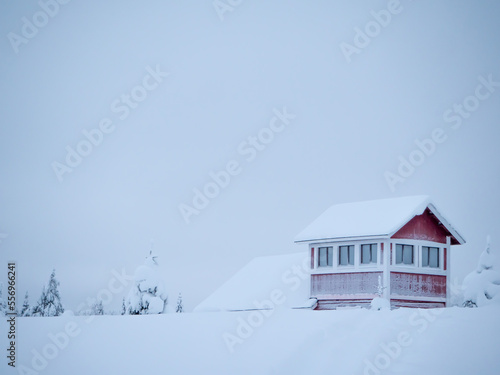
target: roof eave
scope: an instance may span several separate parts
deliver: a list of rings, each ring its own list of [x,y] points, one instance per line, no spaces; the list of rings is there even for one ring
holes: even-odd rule
[[[464,237],[460,235],[448,221],[441,215],[437,209],[433,204],[429,204],[428,208],[429,208],[434,215],[438,218],[443,225],[457,241],[461,245],[466,243],[466,241]]]
[[[335,237],[325,238],[321,238],[305,239],[295,240],[294,243],[301,243],[322,242],[336,242],[360,240],[381,239],[386,239],[390,238],[390,235],[386,234],[378,234],[376,235],[355,236]]]

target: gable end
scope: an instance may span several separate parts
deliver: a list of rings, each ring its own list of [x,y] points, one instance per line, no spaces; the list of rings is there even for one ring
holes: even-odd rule
[[[448,230],[432,212],[429,208],[426,208],[424,212],[420,215],[415,216],[394,234],[391,238],[398,239],[405,239],[424,240],[442,243],[445,244],[447,236],[451,236],[451,244],[456,245],[461,244]]]

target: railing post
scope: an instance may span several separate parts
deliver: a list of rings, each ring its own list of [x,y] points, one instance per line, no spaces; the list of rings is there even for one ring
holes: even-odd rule
[[[390,262],[390,242],[385,240],[384,245],[384,249],[383,258],[384,256],[383,265],[383,283],[384,291],[383,296],[390,301],[390,268],[389,270]]]
[[[451,237],[447,235],[446,240],[445,262],[446,268],[446,307],[450,307],[451,305],[451,293],[450,282],[451,284],[450,275],[450,267],[451,245]]]

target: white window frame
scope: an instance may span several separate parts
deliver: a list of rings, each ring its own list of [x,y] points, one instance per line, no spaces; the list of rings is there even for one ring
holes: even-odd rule
[[[421,247],[421,262],[420,264],[422,268],[434,269],[438,270],[439,269],[443,269],[442,262],[442,247],[439,246],[423,245]],[[428,265],[424,266],[423,263],[424,247],[428,248],[429,249],[433,248],[437,248],[438,252],[438,266],[436,267],[430,266],[429,258],[428,261]],[[429,254],[430,256],[430,252],[429,250]]]
[[[334,250],[333,246],[318,246],[317,264],[317,268],[332,268],[334,263],[335,256],[334,255]],[[321,249],[326,249],[326,265],[322,265],[320,264],[321,260]],[[329,254],[331,254],[330,264],[328,264],[329,258]],[[329,248],[330,249],[332,250],[330,252]]]
[[[395,266],[410,267],[416,267],[419,259],[417,252],[418,252],[418,248],[415,244],[407,243],[404,241],[399,242],[398,240],[398,242],[394,242],[393,249],[394,256],[393,263]],[[411,246],[412,248],[412,263],[408,264],[409,263],[404,263],[404,246]],[[401,263],[397,263],[397,251],[398,245],[399,245],[403,246],[402,251],[402,261]]]
[[[337,248],[337,266],[340,267],[355,267],[357,263],[356,262],[356,248],[355,244],[347,244],[343,245],[339,245]],[[346,247],[348,248],[347,259],[348,263],[346,264],[342,264],[340,263],[341,259],[341,247]],[[352,247],[352,251],[353,251],[352,257],[353,263],[349,263],[349,248]]]
[[[380,253],[379,251],[380,247],[378,242],[372,242],[370,243],[360,243],[359,246],[359,265],[362,267],[379,265],[380,263]],[[362,263],[363,257],[363,246],[370,246],[370,258],[372,254],[372,252],[371,254],[373,244],[375,246],[376,262]]]

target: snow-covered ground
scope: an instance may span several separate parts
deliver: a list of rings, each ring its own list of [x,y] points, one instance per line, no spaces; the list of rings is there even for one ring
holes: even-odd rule
[[[495,374],[500,374],[500,357],[497,352],[500,345],[500,305],[481,308],[456,308],[427,310],[401,309],[390,311],[372,311],[364,309],[332,311],[293,310],[285,308],[268,311],[239,312],[194,313],[136,316],[120,316],[33,318],[18,318],[17,370],[9,368],[4,357],[0,373],[5,374],[49,374],[53,375],[124,374],[324,374]],[[6,344],[7,323],[2,319],[0,336]]]

